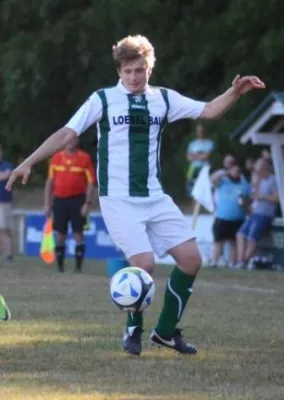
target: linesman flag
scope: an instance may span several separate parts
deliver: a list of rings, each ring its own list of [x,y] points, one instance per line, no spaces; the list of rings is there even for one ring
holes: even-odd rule
[[[211,180],[209,170],[210,172],[210,165],[205,165],[201,170],[196,180],[191,194],[195,201],[200,204],[210,212],[212,213],[215,209],[214,205],[214,201],[213,197]]]
[[[43,235],[40,250],[40,256],[43,261],[48,264],[52,264],[55,260],[55,242],[54,238],[53,229],[52,219],[48,218],[45,223],[43,231]]]

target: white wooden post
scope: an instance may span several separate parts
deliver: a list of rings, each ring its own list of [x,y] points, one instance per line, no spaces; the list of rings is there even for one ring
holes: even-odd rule
[[[282,147],[280,143],[275,141],[271,146],[272,157],[274,169],[278,186],[279,200],[281,208],[281,212],[283,218],[284,216],[284,180],[283,182],[284,176],[284,160],[282,152]]]

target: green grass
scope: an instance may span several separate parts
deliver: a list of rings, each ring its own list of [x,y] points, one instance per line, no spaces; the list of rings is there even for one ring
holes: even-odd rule
[[[174,354],[167,350],[152,349],[148,344],[149,331],[155,324],[162,301],[164,285],[169,271],[168,267],[157,267],[155,274],[157,293],[154,304],[147,310],[145,319],[144,350],[140,358],[130,358],[121,349],[121,338],[125,316],[110,303],[108,296],[108,283],[104,264],[87,262],[83,275],[72,274],[73,263],[69,263],[69,272],[60,275],[52,268],[43,266],[39,260],[19,258],[14,265],[0,265],[0,291],[5,297],[12,313],[12,321],[0,325],[0,400],[104,400],[260,400],[265,399],[284,400],[284,274],[264,272],[238,272],[204,269],[197,280],[190,303],[183,320],[184,336],[199,347],[199,354],[190,358]]]

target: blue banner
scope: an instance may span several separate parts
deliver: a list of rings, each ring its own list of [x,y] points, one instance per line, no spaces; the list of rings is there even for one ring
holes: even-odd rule
[[[89,218],[89,229],[84,231],[86,250],[85,257],[91,259],[102,259],[117,258],[124,257],[122,253],[114,244],[110,237],[103,220],[102,216],[98,214],[91,214]],[[45,216],[42,214],[30,214],[25,217],[25,255],[30,256],[39,256],[40,246],[43,232],[43,228],[45,221]],[[76,243],[74,239],[73,239],[71,227],[69,227],[66,243],[66,255],[70,257],[74,255]]]

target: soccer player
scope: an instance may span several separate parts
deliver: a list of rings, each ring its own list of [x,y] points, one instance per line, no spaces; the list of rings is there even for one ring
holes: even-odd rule
[[[5,301],[3,296],[0,295],[0,322],[5,322],[11,319],[11,314]]]
[[[75,268],[74,272],[79,273],[81,272],[85,251],[84,236],[83,232],[91,202],[95,180],[95,174],[93,164],[89,154],[78,148],[78,139],[76,136],[63,150],[54,154],[50,162],[48,176],[45,186],[45,195],[44,208],[47,218],[53,213],[53,225],[57,235],[56,254],[57,265],[59,272],[64,272],[65,244],[68,227],[68,223],[71,223],[74,238],[76,242],[75,253]]]
[[[185,97],[173,90],[150,86],[149,81],[155,62],[154,48],[145,36],[127,36],[113,46],[113,58],[120,79],[116,86],[95,91],[79,109],[66,125],[53,134],[33,153],[14,170],[6,186],[10,190],[15,180],[20,176],[24,185],[34,165],[65,146],[68,142],[85,131],[92,124],[97,123],[98,131],[98,166],[97,170],[101,211],[110,235],[117,246],[122,249],[130,264],[145,269],[151,274],[154,267],[153,250],[161,257],[168,253],[175,259],[177,266],[173,269],[166,286],[163,307],[157,324],[151,335],[151,341],[184,354],[194,354],[197,350],[183,339],[181,330],[177,327],[192,291],[193,284],[201,264],[201,259],[193,233],[181,212],[170,197],[163,192],[160,181],[160,152],[162,132],[166,124],[180,119],[191,118],[217,119],[230,109],[240,96],[254,89],[262,89],[266,86],[255,76],[236,76],[231,86],[225,93],[206,103]],[[143,315],[137,312],[129,314],[123,340],[123,347],[130,354],[137,355],[141,354],[141,335],[143,331]]]

